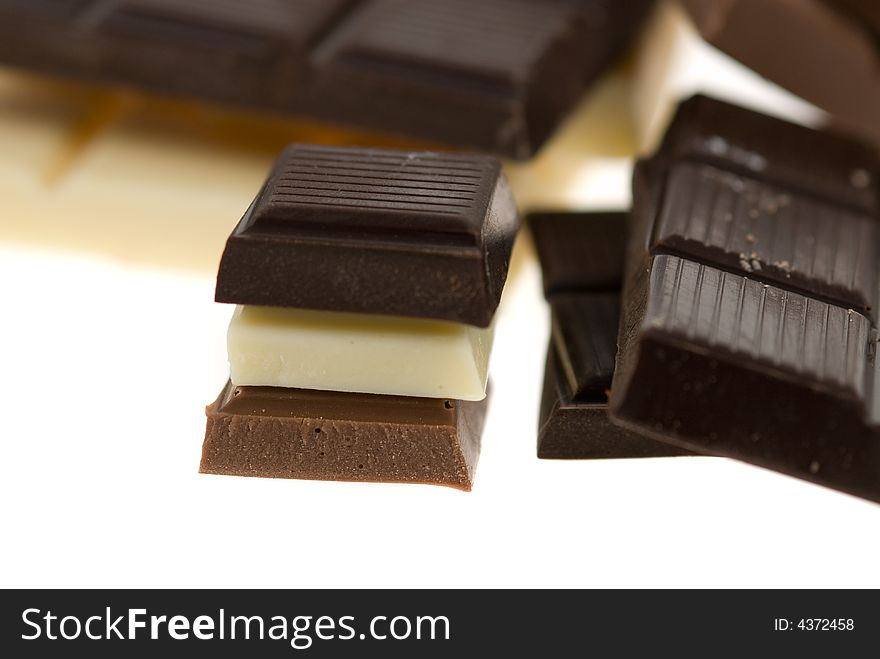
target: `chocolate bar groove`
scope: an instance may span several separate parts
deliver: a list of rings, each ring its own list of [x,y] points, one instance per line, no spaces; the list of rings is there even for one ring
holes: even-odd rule
[[[251,0],[247,2],[210,2],[206,0],[96,0],[65,3],[0,0],[0,61],[41,71],[297,114],[444,143],[474,147],[517,158],[528,158],[538,149],[585,90],[635,34],[651,3],[647,0],[620,3],[609,0],[408,0]]]

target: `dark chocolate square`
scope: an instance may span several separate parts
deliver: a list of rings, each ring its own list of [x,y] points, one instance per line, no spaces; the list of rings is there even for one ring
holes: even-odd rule
[[[388,240],[390,236],[396,240],[418,244],[452,241],[466,245],[478,246],[500,172],[498,160],[489,157],[419,152],[298,145],[284,152],[268,185],[255,204],[244,232],[286,233],[291,236],[304,235],[317,230],[324,236],[353,235],[363,239]]]
[[[498,160],[486,156],[293,145],[283,152],[262,191],[227,242],[218,273],[216,300],[221,302],[432,318],[488,327],[500,300],[519,218]]]

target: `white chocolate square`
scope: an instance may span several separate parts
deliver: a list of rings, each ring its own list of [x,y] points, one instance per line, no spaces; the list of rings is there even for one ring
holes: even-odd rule
[[[493,336],[493,326],[482,328],[444,321],[361,314],[249,306],[237,306],[230,323],[227,339],[231,381],[237,385],[292,387],[309,389],[469,400],[480,400],[485,397],[488,374],[488,362]]]

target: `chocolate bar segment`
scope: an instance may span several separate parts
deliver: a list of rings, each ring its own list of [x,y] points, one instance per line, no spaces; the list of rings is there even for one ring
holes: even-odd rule
[[[200,470],[204,473],[280,478],[417,483],[444,485],[467,491],[471,489],[479,451],[487,401],[467,402],[438,399],[344,393],[272,387],[237,387],[228,382],[216,402],[207,408],[207,427]]]
[[[294,101],[297,86],[302,86],[305,76],[304,57],[311,45],[350,2],[343,0],[261,0],[255,2],[239,2],[235,0],[123,0],[96,15],[82,14],[78,23],[99,41],[101,73],[113,81],[190,96],[205,96],[230,103],[248,97],[261,99],[261,105],[269,109],[284,109]]]
[[[305,308],[441,319],[488,327],[500,300],[518,222],[517,211],[497,160],[485,156],[293,145],[284,151],[259,195],[227,242],[217,277],[216,301],[240,304]]]
[[[593,401],[574,401],[567,395],[565,379],[561,376],[557,356],[551,344],[548,348],[539,424],[537,455],[539,459],[609,459],[688,456],[691,452],[644,436],[613,424],[609,419],[607,398],[599,398]],[[611,380],[610,374],[607,383],[610,388]]]
[[[607,400],[615,367],[616,343],[620,311],[620,287],[626,232],[626,214],[617,212],[603,213],[539,213],[528,217],[542,268],[545,292],[551,308],[551,340],[548,348],[540,413],[537,454],[539,458],[582,459],[643,457],[681,455],[688,452],[612,425],[607,413]]]
[[[617,348],[616,341],[620,304],[619,293],[559,293],[550,298],[552,314],[552,339],[548,347],[538,435],[538,458],[575,459],[627,458],[685,455],[690,452],[643,436],[612,424],[608,416],[608,394],[611,387]]]
[[[876,120],[880,113],[880,53],[875,36],[839,11],[838,1],[818,0],[680,0],[694,20],[702,36],[706,41],[766,78],[830,113],[835,124],[880,142],[880,129]],[[859,1],[860,6],[877,3]]]
[[[612,424],[608,416],[608,396],[613,378],[620,301],[618,293],[559,293],[550,298],[552,313],[552,339],[548,347],[538,435],[538,458],[573,459],[629,458],[683,455],[690,452],[651,439]]]
[[[462,0],[145,0],[0,0],[0,61],[56,74],[75,76],[271,110],[305,114],[361,127],[486,150],[523,159],[533,154],[587,87],[621,52],[647,12],[649,0],[622,3],[609,0],[484,0],[475,3]]]
[[[415,134],[426,134],[437,139],[485,146],[488,138],[497,152],[524,159],[536,151],[580,95],[587,84],[605,68],[645,13],[647,2],[625,3],[627,8],[615,7],[621,3],[556,0],[537,2],[530,0],[420,0],[412,3],[398,0],[372,0],[350,14],[313,54],[315,90],[308,96],[318,104],[313,113],[327,112],[343,120],[355,117],[380,117],[384,127]]]
[[[783,187],[707,165],[684,162],[670,172],[665,189],[664,201],[655,225],[654,248],[754,274],[764,280],[850,306],[864,313],[870,313],[877,300],[877,251],[880,227],[875,217]]]
[[[699,150],[680,149],[680,135],[690,135],[691,143],[718,138],[729,145],[742,144],[765,122],[763,133],[773,134],[780,122],[703,98],[682,106],[658,155],[637,165],[634,180],[634,207],[617,365],[610,400],[611,418],[625,427],[682,448],[736,458],[880,502],[880,441],[876,371],[876,309],[878,220],[877,163],[857,143],[791,125],[778,133],[786,139],[752,142],[749,152],[766,165],[747,174],[736,151],[726,164],[720,152],[708,161]],[[787,148],[788,137],[798,140],[801,152],[813,154],[798,165]],[[736,253],[742,244],[752,244],[751,252]],[[812,185],[822,171],[825,185]]]
[[[555,351],[559,358],[558,364],[568,386],[568,397],[574,401],[585,402],[606,401],[610,379],[613,374],[616,349],[616,336],[620,313],[619,294],[615,293],[560,293],[550,298],[552,313],[552,334]]]
[[[663,139],[658,156],[666,159],[695,161],[719,167],[731,173],[759,179],[803,194],[822,198],[852,209],[872,213],[879,211],[875,187],[880,177],[875,149],[861,142],[845,139],[828,132],[811,131],[809,140],[805,140],[803,127],[697,94],[681,104]]]
[[[623,256],[625,251],[627,214],[622,212],[587,212],[581,213],[547,212],[530,214],[528,221],[541,265],[544,293],[547,298],[557,292],[588,289],[596,291],[609,290],[619,290],[623,275]]]
[[[232,0],[88,0],[73,3],[62,13],[55,8],[58,2],[37,2],[44,9],[37,15],[30,0],[6,0],[0,3],[0,58],[10,64],[30,67],[44,72],[93,79],[193,97],[202,97],[274,110],[289,108],[305,81],[307,51],[350,1],[346,0],[257,0],[245,3]]]

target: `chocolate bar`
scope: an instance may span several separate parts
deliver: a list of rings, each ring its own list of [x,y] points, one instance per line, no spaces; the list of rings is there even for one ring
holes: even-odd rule
[[[548,349],[540,413],[537,454],[540,459],[587,459],[655,457],[685,455],[691,452],[652,439],[613,424],[608,415],[608,395],[611,388],[614,369],[620,302],[619,293],[561,293],[550,297],[553,335]]]
[[[498,161],[486,156],[294,145],[284,151],[260,194],[228,240],[218,271],[216,294],[217,302],[304,308],[448,320],[484,327],[488,326],[499,303],[517,227],[517,213]]]
[[[610,412],[615,422],[653,438],[695,451],[735,458],[880,502],[880,442],[876,371],[878,273],[877,266],[880,163],[874,151],[863,144],[790,124],[699,96],[682,105],[656,157],[637,165],[618,357],[610,399]]]
[[[207,408],[207,426],[200,469],[201,473],[281,478],[438,484],[470,491],[480,448],[480,439],[488,401],[464,402],[432,398],[420,398],[316,391],[276,387],[237,387],[228,382],[216,402]]]
[[[703,39],[766,78],[830,113],[836,126],[880,141],[880,126],[877,121],[880,111],[880,54],[875,35],[842,13],[836,3],[822,0],[680,0],[693,19]],[[872,11],[866,7],[863,11],[867,16]],[[861,7],[876,3],[860,2]]]
[[[223,0],[0,0],[0,61],[50,73],[80,77],[266,109],[301,114],[524,158],[535,152],[591,82],[611,63],[637,28],[650,3],[646,0],[621,3],[608,0],[486,0],[476,3],[465,0],[253,0],[247,3]]]
[[[548,348],[540,413],[537,454],[539,458],[593,459],[682,455],[688,452],[612,425],[607,413],[607,401],[615,366],[616,342],[620,310],[620,289],[625,241],[626,214],[618,212],[602,213],[540,213],[528,217],[542,267],[545,294],[550,304],[552,334]]]

